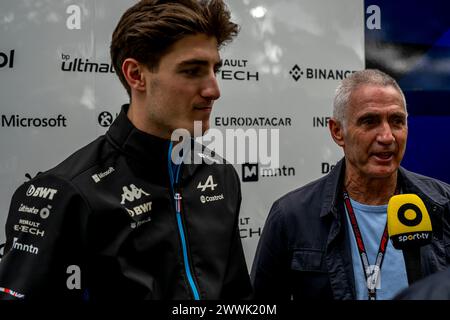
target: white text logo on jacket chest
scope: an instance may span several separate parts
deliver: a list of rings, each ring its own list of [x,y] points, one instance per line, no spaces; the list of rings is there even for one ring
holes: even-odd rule
[[[201,192],[205,192],[208,188],[210,191],[215,191],[215,190],[218,186],[218,184],[214,182],[214,179],[212,175],[209,175],[205,182],[199,181],[197,187]],[[223,193],[219,193],[221,194],[210,195],[206,195],[202,194],[200,197],[200,202],[204,204],[208,202],[213,202],[225,199]]]

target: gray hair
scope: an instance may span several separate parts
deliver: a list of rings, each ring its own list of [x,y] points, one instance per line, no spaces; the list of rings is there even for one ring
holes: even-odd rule
[[[355,72],[343,80],[336,89],[333,105],[333,118],[345,127],[345,111],[350,102],[350,97],[353,91],[355,91],[360,85],[373,85],[385,87],[390,86],[394,87],[401,95],[404,107],[406,112],[406,99],[398,83],[389,75],[377,69],[367,69]]]

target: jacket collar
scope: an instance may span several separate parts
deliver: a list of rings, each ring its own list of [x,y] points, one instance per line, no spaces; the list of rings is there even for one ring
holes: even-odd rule
[[[170,141],[144,132],[135,127],[128,118],[127,114],[129,107],[129,103],[122,106],[121,111],[110,127],[106,135],[110,142],[123,152],[140,162],[154,172],[155,168],[160,171],[161,174],[167,175],[168,161],[168,154]],[[191,150],[190,154],[191,160],[190,164],[184,164],[182,172],[182,180],[193,175],[200,165],[194,162],[194,152],[201,150],[205,150],[204,146],[197,143],[191,138],[190,145]],[[224,160],[219,157],[222,162]]]
[[[122,106],[121,111],[110,127],[106,135],[112,143],[122,151],[131,156],[141,161],[154,163],[156,162],[167,165],[167,154],[170,141],[144,132],[135,127],[128,118],[127,114],[129,107],[129,103]]]
[[[321,210],[320,217],[323,217],[329,214],[332,214],[337,217],[339,199],[341,198],[341,193],[343,180],[345,169],[345,158],[342,158],[325,178],[325,184],[323,201],[323,205]]]
[[[426,200],[432,205],[436,205],[442,207],[446,206],[450,200],[441,193],[436,192],[436,187],[431,188],[430,184],[423,181],[426,180],[430,181],[431,178],[420,175],[407,170],[403,167],[399,167],[399,172],[402,182],[405,191],[409,193],[414,193],[424,200]]]
[[[342,197],[341,194],[345,170],[345,158],[342,158],[335,166],[331,172],[325,177],[325,186],[324,191],[323,204],[320,215],[322,217],[332,214],[336,217],[338,210],[338,206]],[[436,205],[440,207],[446,206],[449,200],[441,194],[436,192],[426,184],[421,181],[422,178],[429,179],[428,178],[409,171],[402,167],[399,167],[399,176],[402,186],[403,193],[414,193],[431,205]]]

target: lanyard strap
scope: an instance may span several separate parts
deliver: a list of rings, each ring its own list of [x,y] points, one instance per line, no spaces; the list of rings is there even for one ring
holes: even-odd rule
[[[381,239],[378,251],[376,258],[375,265],[370,275],[369,274],[369,263],[367,254],[360,230],[357,221],[353,208],[351,204],[350,199],[346,190],[344,188],[343,193],[344,201],[356,241],[365,277],[368,290],[368,300],[376,300],[376,287],[377,281],[381,273],[381,269],[387,247],[388,241],[388,233],[387,222]]]

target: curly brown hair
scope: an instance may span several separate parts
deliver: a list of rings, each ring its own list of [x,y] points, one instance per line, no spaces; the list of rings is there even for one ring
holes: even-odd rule
[[[127,10],[122,16],[112,35],[110,50],[112,62],[116,73],[131,97],[131,90],[121,70],[123,61],[128,58],[133,58],[144,64],[151,70],[157,70],[161,58],[173,43],[188,35],[201,34],[216,37],[219,48],[233,39],[239,32],[239,26],[232,22],[230,12],[222,0],[142,0]]]

